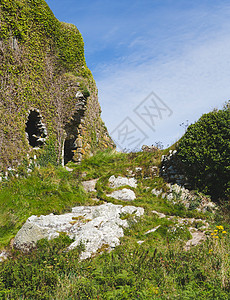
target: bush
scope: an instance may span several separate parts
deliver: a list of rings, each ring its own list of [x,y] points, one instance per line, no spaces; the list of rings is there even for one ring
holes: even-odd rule
[[[177,154],[179,159],[181,160],[184,171],[192,187],[200,189],[204,192],[210,194],[215,199],[226,198],[230,191],[230,110],[230,102],[221,110],[215,110],[212,112],[203,115],[196,123],[189,126],[185,134],[179,142],[178,150]]]

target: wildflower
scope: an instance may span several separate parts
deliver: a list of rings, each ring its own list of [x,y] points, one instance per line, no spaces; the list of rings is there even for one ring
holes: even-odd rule
[[[223,234],[228,233],[226,231],[222,231]]]
[[[214,236],[214,238],[219,238],[219,236]]]
[[[214,232],[218,232],[218,230],[214,230]]]
[[[224,230],[223,226],[221,225],[215,227],[219,230]]]
[[[213,251],[213,249],[210,249],[209,252],[210,255]]]

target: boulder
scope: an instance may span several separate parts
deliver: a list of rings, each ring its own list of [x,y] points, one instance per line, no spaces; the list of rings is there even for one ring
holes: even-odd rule
[[[135,178],[128,178],[119,176],[116,178],[113,174],[109,179],[110,187],[113,188],[117,188],[119,187],[128,185],[129,186],[135,188],[137,187],[137,182]]]
[[[134,191],[130,190],[131,189],[123,188],[125,189],[115,191],[110,194],[107,194],[107,197],[111,197],[117,199],[117,200],[128,201],[132,201],[136,199],[136,195],[135,195]]]

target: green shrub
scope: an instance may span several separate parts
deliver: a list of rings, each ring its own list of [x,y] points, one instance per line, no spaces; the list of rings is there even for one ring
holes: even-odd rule
[[[211,195],[215,199],[226,198],[230,191],[230,108],[228,104],[221,110],[215,110],[207,114],[204,114],[196,123],[189,126],[185,134],[179,142],[177,155],[182,163],[184,171],[189,180],[189,181],[193,188],[197,188]]]

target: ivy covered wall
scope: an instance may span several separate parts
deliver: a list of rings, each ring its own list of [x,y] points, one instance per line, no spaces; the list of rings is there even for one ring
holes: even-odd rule
[[[34,149],[29,143],[26,133],[26,125],[30,112],[34,110],[39,111],[39,116],[47,131],[46,139],[53,142],[56,150],[57,160],[61,161],[64,154],[65,140],[68,139],[72,141],[72,159],[78,161],[84,156],[100,149],[114,146],[100,117],[100,108],[97,95],[97,89],[92,75],[85,63],[83,38],[75,25],[59,22],[55,17],[44,0],[0,0],[0,7],[0,142],[0,169],[17,166],[27,154],[42,151]]]

